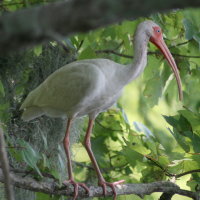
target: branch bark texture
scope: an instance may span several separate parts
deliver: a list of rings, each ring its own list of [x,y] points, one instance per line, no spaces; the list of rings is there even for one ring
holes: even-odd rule
[[[0,163],[2,167],[2,178],[5,186],[5,190],[6,196],[8,200],[14,200],[14,196],[13,189],[11,182],[11,180],[9,172],[9,164],[7,156],[7,152],[5,150],[5,145],[3,131],[0,126]]]
[[[49,4],[45,6],[39,6],[17,11],[15,12],[6,14],[0,17],[0,53],[8,52],[12,50],[15,51],[21,48],[41,43],[41,42],[53,39],[52,35],[58,36],[59,35],[68,35],[79,32],[84,32],[116,22],[119,22],[125,19],[134,19],[143,16],[147,16],[152,13],[165,11],[178,8],[193,7],[200,7],[200,0],[189,1],[191,0],[170,0],[166,1],[154,0],[120,0],[116,1],[112,0],[69,0]]]
[[[116,190],[118,195],[131,194],[135,194],[143,198],[145,195],[149,195],[152,193],[157,192],[170,193],[177,194],[189,197],[195,200],[199,200],[200,198],[200,194],[198,193],[180,189],[177,185],[171,182],[163,181],[158,182],[149,183],[141,184],[129,184],[117,185]],[[74,189],[72,185],[71,184],[67,186],[62,187],[58,187],[58,186],[55,181],[48,182],[50,181],[37,181],[34,179],[30,177],[22,177],[11,172],[11,179],[14,186],[33,191],[41,192],[49,194],[60,195],[72,196],[74,191]],[[101,187],[89,186],[90,192],[89,196],[92,197],[102,197],[102,189]],[[81,188],[79,188],[79,197],[83,197],[81,198],[87,197],[84,190]],[[3,173],[1,168],[0,171],[0,182],[4,182]],[[107,188],[108,192],[106,196],[111,196],[113,191],[109,188]]]

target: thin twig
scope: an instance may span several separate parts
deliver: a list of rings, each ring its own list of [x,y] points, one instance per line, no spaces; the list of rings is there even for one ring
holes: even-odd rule
[[[85,40],[81,40],[80,44],[78,45],[80,46],[78,46],[76,51],[78,52],[82,46],[84,41]]]
[[[14,196],[13,189],[11,182],[9,170],[9,164],[6,151],[5,150],[5,145],[3,131],[1,127],[0,128],[0,156],[1,160],[0,158],[3,173],[4,177],[5,188],[5,192],[8,200],[14,200]]]
[[[128,165],[128,162],[120,166],[113,166],[111,165],[110,167],[106,168],[101,168],[101,170],[103,173],[107,173],[111,171],[112,170],[117,170],[115,171],[119,170],[118,171],[122,169],[124,169],[124,167]],[[79,162],[73,161],[71,162],[75,163],[76,166],[79,166],[83,168],[84,167],[88,169],[89,170],[94,170],[94,167],[92,166],[81,163]]]
[[[79,162],[73,161],[72,161],[74,164],[83,168],[84,167],[88,169],[89,170],[94,170],[93,166],[87,165]]]
[[[22,177],[25,177],[30,174],[33,176],[37,176],[38,174],[38,173],[31,169],[32,170],[18,169],[14,168],[10,168],[10,172],[11,171],[17,174],[22,174]],[[55,176],[46,172],[41,172],[42,176],[45,177],[50,178],[56,181],[58,181],[58,179],[54,177]],[[1,165],[0,167],[1,169]]]
[[[152,162],[164,172],[166,176],[172,177],[176,178],[176,179],[186,175],[189,174],[195,173],[199,173],[200,171],[200,169],[197,169],[188,171],[178,174],[173,174],[169,172],[160,164],[152,158],[150,156],[146,155],[144,155],[146,158]]]
[[[181,43],[177,43],[179,44],[169,46],[169,49],[172,48],[179,46],[181,46],[187,44],[193,40],[189,40]]]
[[[185,172],[175,175],[175,178],[179,178],[185,175],[195,173],[200,173],[200,169],[194,169],[196,170],[192,170]]]
[[[200,155],[200,153],[193,153],[189,152],[186,154],[196,155]]]
[[[11,149],[13,148],[14,149],[26,149],[26,147],[18,146],[7,146],[4,148]]]
[[[49,31],[49,32],[46,33],[46,35],[50,38],[54,40],[61,46],[62,46],[62,47],[66,52],[67,53],[71,52],[70,51],[68,47],[66,46],[62,40],[63,39],[62,36],[54,32]]]
[[[175,175],[168,172],[167,169],[166,169],[159,163],[155,160],[149,156],[148,155],[144,155],[146,158],[152,162],[164,172],[166,176],[172,177],[173,176],[174,178]]]
[[[117,47],[112,50],[118,50],[124,43],[124,41],[120,42],[122,43],[118,43],[120,44],[116,46]]]
[[[57,43],[62,46],[62,47],[66,53],[69,53],[70,51],[66,45],[61,41],[60,40],[56,40]]]
[[[200,58],[200,56],[188,55],[184,55],[180,54],[172,53],[173,56],[178,57],[191,58]]]
[[[133,59],[133,56],[120,53],[119,53],[114,50],[108,49],[104,49],[106,50],[96,50],[95,53],[98,54],[104,53],[109,54],[113,54],[121,57],[130,58],[128,59]]]
[[[121,53],[119,53],[115,50],[117,49],[105,49],[103,50],[96,50],[95,53],[99,54],[103,53],[116,55],[121,57],[130,58],[128,59],[133,59],[133,56]],[[171,54],[176,57],[192,58],[200,58],[200,56],[189,55],[185,55],[174,53]],[[161,52],[157,51],[148,51],[148,54],[151,55],[161,55]],[[178,46],[184,45],[188,43],[189,42],[191,41],[185,41],[187,42],[180,43],[174,46],[170,46],[169,48],[172,48]],[[121,46],[123,43],[120,44],[120,45]]]

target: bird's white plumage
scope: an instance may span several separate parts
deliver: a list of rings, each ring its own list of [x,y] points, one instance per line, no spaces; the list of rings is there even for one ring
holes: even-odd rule
[[[139,25],[136,31],[134,39],[135,58],[134,63],[126,66],[107,59],[95,59],[76,61],[69,64],[59,69],[52,74],[40,85],[28,95],[21,107],[24,111],[22,118],[25,120],[30,120],[44,114],[54,117],[68,117],[72,118],[78,116],[89,115],[90,118],[94,118],[98,113],[105,110],[111,106],[117,99],[119,97],[124,86],[132,80],[139,76],[143,71],[147,61],[147,44],[151,35],[153,30],[152,26],[157,26],[153,21],[145,21]]]
[[[92,59],[88,60],[77,61],[69,64],[59,69],[52,74],[40,85],[34,90],[30,93],[22,105],[20,109],[25,109],[23,116],[23,120],[29,120],[34,118],[40,115],[44,114],[55,117],[66,117],[64,116],[73,117],[87,115],[95,115],[111,106],[119,96],[121,92],[122,86],[120,81],[118,78],[119,74],[116,72],[120,72],[123,67],[119,64],[107,59]],[[120,70],[116,70],[117,67]]]

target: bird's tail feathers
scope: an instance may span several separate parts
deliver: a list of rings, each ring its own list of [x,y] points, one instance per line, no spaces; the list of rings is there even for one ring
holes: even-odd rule
[[[25,108],[25,109],[23,113],[21,118],[25,121],[29,121],[33,119],[42,115],[43,114],[43,110],[41,108],[34,106],[35,107],[31,107]]]

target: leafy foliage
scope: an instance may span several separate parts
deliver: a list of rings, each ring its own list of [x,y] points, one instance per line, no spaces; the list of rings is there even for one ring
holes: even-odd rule
[[[200,173],[190,173],[183,179],[183,173],[193,170],[200,170],[200,95],[199,91],[200,79],[199,51],[200,47],[200,27],[198,21],[200,17],[199,10],[189,10],[182,11],[178,10],[167,14],[156,14],[149,17],[163,28],[167,44],[172,52],[179,67],[184,89],[184,99],[182,103],[178,102],[177,93],[177,87],[174,79],[171,75],[171,70],[162,58],[158,51],[153,45],[149,45],[148,65],[144,71],[143,75],[125,89],[124,95],[114,107],[98,116],[93,132],[92,141],[92,146],[97,159],[106,179],[110,181],[125,179],[128,183],[157,181],[172,178],[179,178],[179,184],[194,190],[200,182]],[[7,58],[0,58],[0,65],[1,69],[0,76],[0,116],[6,132],[8,148],[11,159],[15,167],[21,167],[27,171],[32,171],[35,178],[41,179],[48,173],[61,183],[63,177],[59,173],[66,170],[63,150],[60,145],[61,137],[55,139],[63,130],[61,121],[41,118],[27,124],[20,120],[19,107],[25,96],[51,73],[63,65],[76,59],[97,58],[102,57],[111,59],[124,64],[130,63],[134,52],[132,45],[133,33],[138,23],[145,19],[139,19],[132,21],[127,21],[84,34],[74,35],[62,42],[68,47],[69,53],[64,52],[58,44],[54,43],[36,47],[30,50],[12,55]],[[95,184],[94,171],[89,169],[90,162],[80,142],[73,145],[74,160],[83,165],[75,164],[75,177],[81,181],[86,181],[90,184]],[[2,11],[12,11],[35,4],[47,2],[35,1],[18,1],[12,2],[4,0],[1,4]],[[86,128],[87,121],[85,119],[76,125],[82,142]],[[61,197],[51,197],[45,194],[36,193],[35,200],[61,199]],[[152,195],[145,199],[158,199]],[[119,198],[130,198],[128,196]]]

